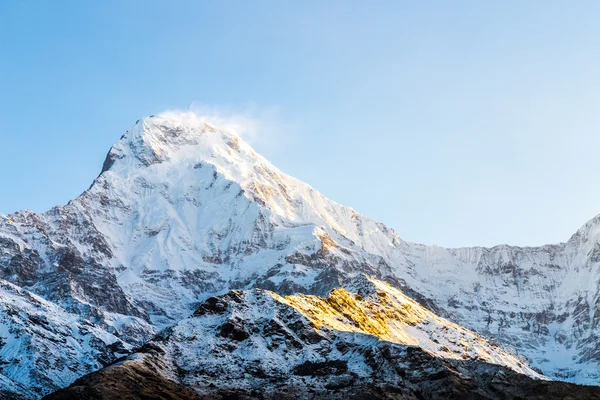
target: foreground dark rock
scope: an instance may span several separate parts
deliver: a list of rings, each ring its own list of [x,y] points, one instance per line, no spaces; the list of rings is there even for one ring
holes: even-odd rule
[[[170,380],[166,379],[145,365],[136,363],[127,362],[117,364],[106,368],[98,372],[87,375],[74,382],[70,387],[61,390],[44,398],[58,400],[78,399],[85,400],[99,400],[118,399],[127,400],[146,399],[193,400],[199,398],[192,391]]]

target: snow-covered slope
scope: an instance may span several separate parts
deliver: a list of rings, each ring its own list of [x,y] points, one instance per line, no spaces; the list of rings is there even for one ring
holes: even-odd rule
[[[218,128],[192,113],[165,113],[138,121],[110,150],[100,175],[82,195],[67,204],[39,215],[25,210],[0,219],[0,278],[14,283],[116,335],[127,344],[140,344],[159,330],[188,316],[201,300],[234,289],[264,288],[283,296],[298,293],[326,296],[332,289],[347,286],[361,273],[386,281],[441,316],[517,350],[548,376],[583,383],[600,384],[598,359],[600,355],[599,299],[600,217],[588,222],[567,243],[531,248],[510,247],[447,249],[402,241],[393,230],[321,195],[308,185],[282,173],[230,131]]]
[[[8,282],[0,280],[0,398],[9,398],[9,393],[22,395],[26,398],[34,398],[67,385],[83,374],[97,369],[112,362],[131,351],[132,347],[112,334],[105,328],[97,326],[78,315],[67,312],[62,308]]]

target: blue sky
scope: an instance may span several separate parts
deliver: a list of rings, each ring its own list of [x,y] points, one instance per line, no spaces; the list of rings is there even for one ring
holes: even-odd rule
[[[337,1],[292,2],[268,1],[76,1],[42,2],[9,0],[0,2],[0,137],[3,151],[0,161],[0,214],[26,208],[42,211],[79,195],[98,174],[108,148],[140,117],[167,109],[208,108],[221,114],[247,114],[263,123],[265,133],[251,138],[253,146],[282,170],[305,181],[329,197],[394,227],[403,239],[445,246],[510,244],[536,245],[567,240],[582,223],[600,212],[600,109],[600,2],[532,1],[479,2]]]

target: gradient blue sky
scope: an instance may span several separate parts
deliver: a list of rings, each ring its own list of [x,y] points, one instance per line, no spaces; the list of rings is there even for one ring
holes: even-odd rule
[[[0,183],[0,214],[26,208],[41,211],[68,201],[86,189],[98,173],[109,146],[140,117],[173,108],[208,107],[222,114],[248,114],[265,126],[265,133],[251,138],[254,147],[284,171],[307,182],[331,198],[390,225],[406,240],[449,246],[509,244],[534,245],[567,240],[580,225],[600,212],[600,23],[600,1],[432,1],[428,2],[272,1],[24,1],[8,0],[0,2]]]

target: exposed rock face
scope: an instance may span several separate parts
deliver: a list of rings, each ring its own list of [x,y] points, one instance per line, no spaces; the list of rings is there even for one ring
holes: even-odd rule
[[[405,319],[423,313],[429,317],[435,317],[415,303],[407,303],[400,293],[380,282],[372,281],[370,300],[363,300],[361,295],[347,293],[344,303],[357,301],[370,306],[359,313],[352,304],[348,307],[340,303],[339,294],[323,300],[304,296],[294,296],[284,299],[274,293],[254,290],[244,292],[238,291],[207,300],[192,316],[164,332],[126,360],[80,379],[68,388],[48,396],[46,400],[123,398],[132,399],[162,398],[185,399],[429,399],[515,399],[519,398],[562,399],[569,398],[600,399],[600,388],[578,386],[565,383],[535,379],[535,372],[522,369],[523,375],[501,365],[484,363],[477,354],[486,355],[485,351],[478,350],[466,359],[442,358],[420,347],[378,340],[378,336],[362,333],[360,327],[381,325],[386,316],[396,311],[404,316],[392,319],[400,323],[423,323]],[[462,329],[442,319],[445,328],[430,336],[441,344],[451,342],[453,337],[464,341]],[[337,311],[323,309],[314,312],[311,319],[321,321],[318,326],[304,316],[303,300],[337,305]],[[335,321],[344,310],[348,312],[348,319],[363,321],[351,331],[336,329],[320,324]],[[395,336],[396,341],[413,340],[405,336]],[[499,350],[504,360],[514,357]],[[406,314],[406,303],[416,308]],[[431,320],[426,325],[435,325],[436,321]]]
[[[71,202],[42,214],[24,211],[0,218],[0,278],[40,297],[70,316],[120,340],[125,347],[140,346],[157,332],[191,315],[205,299],[236,289],[264,288],[283,296],[298,293],[326,296],[334,288],[349,288],[357,276],[364,274],[386,281],[437,314],[495,341],[505,349],[514,348],[548,377],[589,384],[600,384],[600,310],[600,216],[590,221],[566,243],[530,248],[510,247],[448,249],[404,242],[393,230],[328,199],[304,183],[282,173],[231,132],[218,129],[191,114],[164,114],[138,121],[110,150],[101,173],[89,189]],[[55,387],[27,381],[34,364],[18,369],[6,367],[12,359],[2,342],[9,336],[0,330],[0,373],[18,389],[21,385],[42,395]],[[219,330],[218,337],[234,341],[252,333],[237,329],[235,321]],[[63,387],[89,370],[75,370],[65,381],[54,381],[53,368],[38,367],[37,372]],[[88,355],[90,369],[99,368],[110,357],[102,351]],[[73,335],[73,341],[84,347],[81,336]],[[50,311],[42,311],[50,322],[54,317]],[[10,316],[6,309],[0,311],[0,319]]]

